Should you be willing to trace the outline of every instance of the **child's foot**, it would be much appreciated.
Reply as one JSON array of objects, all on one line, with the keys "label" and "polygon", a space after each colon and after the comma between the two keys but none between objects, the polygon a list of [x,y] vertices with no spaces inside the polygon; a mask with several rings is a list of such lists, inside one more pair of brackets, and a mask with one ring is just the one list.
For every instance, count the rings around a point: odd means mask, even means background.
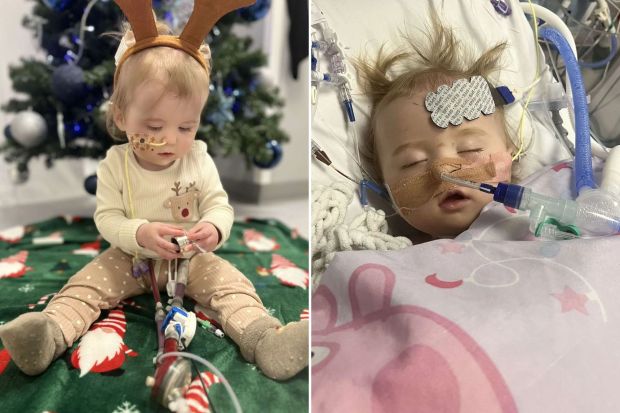
[{"label": "child's foot", "polygon": [[0,338],[4,346],[19,369],[27,375],[37,375],[46,370],[49,365],[67,349],[67,345],[64,340],[62,332],[56,322],[41,312],[24,313],[12,321],[0,327]]},{"label": "child's foot", "polygon": [[270,317],[263,317],[250,324],[244,331],[241,345],[242,353],[248,361],[255,362],[265,375],[276,380],[285,380],[292,377],[308,365],[309,342],[308,338],[309,326],[308,320],[290,323],[282,327],[278,321]]}]

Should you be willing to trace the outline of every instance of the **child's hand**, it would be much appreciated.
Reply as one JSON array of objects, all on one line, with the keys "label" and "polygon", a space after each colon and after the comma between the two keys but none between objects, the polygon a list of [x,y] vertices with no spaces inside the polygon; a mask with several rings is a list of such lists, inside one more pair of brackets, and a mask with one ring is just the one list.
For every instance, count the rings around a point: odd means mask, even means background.
[{"label": "child's hand", "polygon": [[[189,239],[197,244],[204,250],[208,252],[212,251],[217,245],[219,241],[219,232],[216,227],[212,224],[207,222],[198,222],[187,234]],[[194,245],[188,246],[188,250],[194,250],[196,249]]]},{"label": "child's hand", "polygon": [[164,236],[171,236],[175,237],[184,235],[183,229],[179,227],[167,224],[156,222],[141,225],[136,234],[136,238],[139,245],[154,252],[164,259],[171,259],[178,258],[182,255],[177,252],[177,246],[171,242],[164,238]]}]

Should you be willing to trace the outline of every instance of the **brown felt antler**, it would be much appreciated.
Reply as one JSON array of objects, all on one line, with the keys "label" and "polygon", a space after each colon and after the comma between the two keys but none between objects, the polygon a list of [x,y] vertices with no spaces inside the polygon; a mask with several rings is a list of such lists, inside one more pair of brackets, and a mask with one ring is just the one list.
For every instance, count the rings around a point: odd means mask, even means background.
[{"label": "brown felt antler", "polygon": [[254,4],[256,0],[195,0],[192,14],[187,24],[182,33],[179,37],[197,49],[199,48],[203,40],[219,19],[231,11]]},{"label": "brown felt antler", "polygon": [[172,47],[184,51],[193,57],[208,71],[208,64],[199,50],[203,40],[219,19],[226,14],[236,9],[253,4],[257,0],[195,0],[192,14],[185,28],[180,36],[158,35],[156,25],[151,6],[152,0],[114,0],[126,16],[132,28],[136,42],[133,46],[127,49],[117,64],[115,75],[115,82],[122,65],[128,57],[142,50],[153,47],[162,46]]},{"label": "brown felt antler", "polygon": [[138,42],[145,39],[158,37],[158,34],[151,6],[153,0],[115,0],[115,3],[120,7],[130,24],[133,31],[136,42]]}]

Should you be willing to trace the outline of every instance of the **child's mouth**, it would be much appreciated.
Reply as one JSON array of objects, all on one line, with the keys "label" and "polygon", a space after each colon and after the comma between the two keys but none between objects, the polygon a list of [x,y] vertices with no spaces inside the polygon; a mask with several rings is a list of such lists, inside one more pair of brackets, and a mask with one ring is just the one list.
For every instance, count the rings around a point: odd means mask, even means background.
[{"label": "child's mouth", "polygon": [[174,153],[168,152],[161,152],[163,153],[158,153],[159,156],[166,157],[170,157],[174,155]]},{"label": "child's mouth", "polygon": [[467,196],[459,189],[447,191],[442,197],[439,203],[439,207],[444,210],[451,211],[455,211],[463,208],[472,200]]}]

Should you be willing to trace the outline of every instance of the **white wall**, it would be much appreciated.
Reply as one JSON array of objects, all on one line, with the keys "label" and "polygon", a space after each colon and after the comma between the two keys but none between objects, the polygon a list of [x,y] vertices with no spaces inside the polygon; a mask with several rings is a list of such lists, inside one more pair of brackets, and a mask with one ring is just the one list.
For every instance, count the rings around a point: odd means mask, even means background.
[{"label": "white wall", "polygon": [[[292,79],[288,67],[288,18],[285,0],[274,0],[270,12],[267,17],[249,26],[239,27],[239,33],[247,33],[255,39],[255,43],[269,54],[269,65],[265,72],[280,89],[286,101],[282,126],[291,137],[291,142],[285,146],[283,160],[277,167],[266,171],[258,170],[245,173],[246,179],[261,183],[297,182],[307,186],[308,176],[308,77],[307,60],[301,63],[298,81]],[[13,222],[18,209],[39,211],[41,219],[61,213],[83,213],[93,208],[94,199],[83,190],[83,179],[94,171],[95,165],[93,161],[72,160],[60,161],[51,169],[44,168],[43,159],[30,161],[30,178],[26,184],[12,185],[9,174],[10,166],[0,158],[0,229]],[[30,14],[34,2],[23,0],[8,0],[8,5],[0,16],[0,39],[4,39],[0,56],[0,102],[6,102],[15,95],[8,74],[8,65],[19,63],[20,57],[37,56],[43,60],[44,55],[31,31],[21,26],[23,16]],[[239,162],[230,159],[228,168],[224,161],[221,172],[224,178],[231,173],[239,176]],[[2,131],[14,115],[0,112],[0,142],[5,139]]]},{"label": "white wall", "polygon": [[[74,203],[87,202],[89,197],[83,190],[83,167],[81,161],[64,161],[59,163],[58,167],[47,169],[43,163],[44,159],[39,159],[30,162],[30,178],[28,182],[22,185],[12,185],[9,173],[11,166],[0,157],[0,210],[2,219],[9,215],[6,208],[17,208],[45,202],[71,199]],[[21,26],[22,17],[30,12],[34,2],[23,0],[8,0],[10,7],[5,7],[0,17],[0,39],[4,39],[0,56],[0,102],[5,103],[12,97],[16,96],[9,77],[9,64],[18,64],[21,57],[37,57],[41,58],[45,55],[39,50],[38,43],[32,32]],[[14,115],[0,111],[0,126],[3,131]],[[4,134],[0,133],[0,143],[5,140]]]}]

